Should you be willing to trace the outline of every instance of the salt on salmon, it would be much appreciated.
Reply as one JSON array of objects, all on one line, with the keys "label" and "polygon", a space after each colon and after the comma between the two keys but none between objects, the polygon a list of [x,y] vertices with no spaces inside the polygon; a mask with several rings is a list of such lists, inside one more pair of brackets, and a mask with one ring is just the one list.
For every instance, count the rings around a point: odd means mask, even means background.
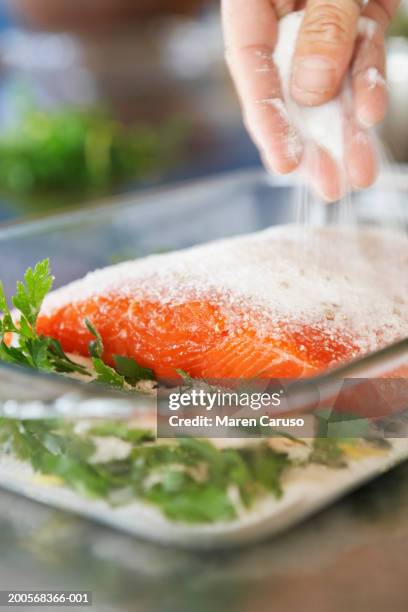
[{"label": "salt on salmon", "polygon": [[58,339],[67,352],[87,355],[91,335],[84,322],[88,318],[102,336],[106,362],[111,363],[114,355],[133,357],[140,365],[150,367],[159,378],[176,377],[178,368],[195,377],[216,378],[295,378],[313,375],[378,349],[408,335],[408,239],[402,234],[375,229],[354,230],[336,227],[299,229],[294,225],[275,227],[260,233],[215,242],[173,253],[157,255],[104,268],[53,292],[46,298],[37,325],[38,332]]}]

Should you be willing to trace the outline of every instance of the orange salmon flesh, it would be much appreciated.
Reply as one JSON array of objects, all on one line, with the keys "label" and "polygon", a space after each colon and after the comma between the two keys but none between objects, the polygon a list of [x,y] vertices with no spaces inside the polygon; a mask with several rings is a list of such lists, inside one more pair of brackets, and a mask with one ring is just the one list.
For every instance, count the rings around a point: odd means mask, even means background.
[{"label": "orange salmon flesh", "polygon": [[166,378],[177,377],[176,369],[182,369],[194,377],[217,378],[250,378],[256,376],[294,378],[313,375],[339,363],[345,362],[355,354],[355,347],[349,338],[320,330],[316,327],[302,325],[285,333],[277,326],[278,334],[258,336],[255,327],[245,326],[235,332],[228,325],[219,307],[206,301],[194,301],[173,305],[147,301],[135,301],[128,297],[98,297],[67,305],[55,311],[50,315],[40,315],[37,325],[37,332],[58,339],[66,352],[89,356],[88,345],[92,338],[83,321],[88,318],[101,335],[105,347],[104,359],[111,364],[114,354],[134,358],[141,366],[153,368],[156,376]]}]

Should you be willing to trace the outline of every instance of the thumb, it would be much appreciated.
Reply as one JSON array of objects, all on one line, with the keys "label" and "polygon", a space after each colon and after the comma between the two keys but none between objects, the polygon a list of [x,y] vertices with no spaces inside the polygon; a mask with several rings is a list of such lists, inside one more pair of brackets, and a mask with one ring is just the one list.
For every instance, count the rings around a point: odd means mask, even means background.
[{"label": "thumb", "polygon": [[326,102],[336,95],[350,62],[353,52],[360,9],[358,0],[309,0],[306,5],[305,13],[297,41],[293,65],[291,81],[291,93],[293,97],[299,104],[307,106],[317,106]]}]

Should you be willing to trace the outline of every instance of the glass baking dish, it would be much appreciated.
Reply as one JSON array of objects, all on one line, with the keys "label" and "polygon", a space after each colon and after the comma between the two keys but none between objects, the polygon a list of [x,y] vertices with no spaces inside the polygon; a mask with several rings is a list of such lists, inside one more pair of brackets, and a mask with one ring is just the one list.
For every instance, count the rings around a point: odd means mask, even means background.
[{"label": "glass baking dish", "polygon": [[[253,232],[278,224],[292,223],[303,219],[306,210],[308,223],[321,224],[341,222],[387,226],[408,231],[408,179],[402,170],[396,174],[384,176],[377,187],[354,195],[349,203],[325,206],[311,198],[306,198],[302,190],[284,177],[273,177],[258,169],[235,172],[220,176],[118,198],[49,217],[35,219],[0,227],[0,277],[5,287],[6,294],[10,295],[28,267],[45,258],[49,258],[55,279],[54,288],[61,286],[81,277],[89,271],[128,259],[184,248],[197,244],[234,235]],[[381,370],[394,357],[398,359],[405,346],[404,342],[354,362],[343,371],[369,372],[375,363]],[[0,363],[0,372],[4,379],[10,376],[10,367]],[[43,374],[29,373],[35,379],[43,379]],[[12,368],[14,377],[18,377],[20,371]],[[51,378],[46,375],[47,385]],[[74,382],[73,387],[82,387]]]},{"label": "glass baking dish", "polygon": [[[406,227],[407,195],[404,175],[386,176],[375,189],[355,194],[347,205],[349,213],[344,214],[344,204],[324,207],[310,198],[306,201],[303,193],[285,178],[272,178],[259,168],[138,194],[61,214],[6,226],[0,229],[0,276],[8,295],[13,291],[16,281],[22,278],[26,268],[45,258],[50,258],[56,288],[82,276],[88,271],[127,259],[186,247],[211,240],[259,230],[275,224],[289,223],[298,220],[307,208],[307,222],[320,223],[352,222]],[[131,399],[93,384],[89,385],[57,376],[25,371],[16,367],[0,364],[0,403],[3,415],[26,419],[48,418],[57,415],[66,419],[125,418],[134,415],[136,409],[152,410],[154,401],[145,397]],[[255,529],[253,522],[226,527],[222,537],[219,530],[204,526],[161,528],[160,517],[146,519],[146,510],[142,509],[133,523],[122,516],[113,518],[110,511],[75,503],[69,496],[48,495],[42,488],[31,488],[25,483],[17,483],[0,472],[0,484],[45,502],[78,512],[133,533],[166,543],[208,547],[247,541],[284,528],[361,483],[408,456],[405,447],[389,460],[366,469],[320,496],[297,512],[285,512],[286,520],[262,516]],[[314,379],[300,381],[294,399],[302,404],[310,391],[318,384],[321,393],[330,396],[339,378],[380,376],[408,362],[408,338],[390,347]],[[387,206],[382,206],[386,196]]]}]

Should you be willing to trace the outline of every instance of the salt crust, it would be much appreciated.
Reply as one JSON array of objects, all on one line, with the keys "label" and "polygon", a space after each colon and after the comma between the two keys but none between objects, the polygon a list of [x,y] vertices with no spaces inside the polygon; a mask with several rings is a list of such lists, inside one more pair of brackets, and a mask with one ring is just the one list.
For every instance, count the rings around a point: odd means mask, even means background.
[{"label": "salt crust", "polygon": [[404,234],[380,229],[356,229],[344,227],[317,227],[299,228],[295,225],[273,227],[262,232],[214,242],[188,249],[122,263],[90,273],[85,277],[51,293],[44,302],[43,313],[48,315],[70,303],[77,303],[91,298],[127,296],[136,301],[142,300],[174,305],[193,300],[204,300],[218,306],[230,322],[231,329],[237,333],[247,325],[256,326],[259,335],[270,335],[277,323],[287,329],[292,325],[311,325],[333,336],[340,332],[353,339],[358,348],[357,353],[375,350],[408,335],[408,239]]}]

